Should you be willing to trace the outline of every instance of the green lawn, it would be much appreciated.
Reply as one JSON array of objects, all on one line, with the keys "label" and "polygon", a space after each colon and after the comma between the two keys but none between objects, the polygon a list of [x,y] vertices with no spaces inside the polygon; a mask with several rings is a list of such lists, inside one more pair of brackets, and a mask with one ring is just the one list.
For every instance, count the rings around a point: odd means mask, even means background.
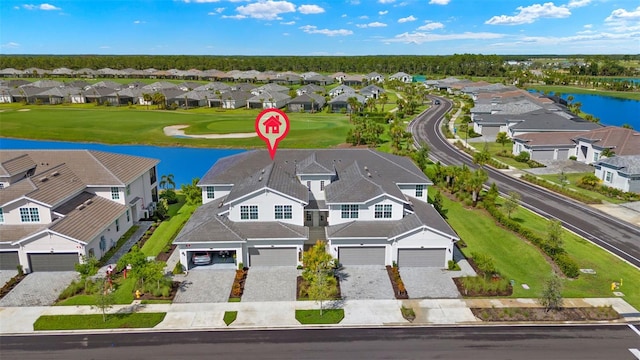
[{"label": "green lawn", "polygon": [[320,310],[296,310],[296,319],[302,324],[336,324],[341,322],[344,317],[344,309],[326,309],[321,313],[324,313],[320,317]]},{"label": "green lawn", "polygon": [[[128,106],[116,107],[96,106],[92,104],[76,105],[41,105],[1,104],[0,109],[2,113],[2,136],[16,138],[85,142],[95,142],[111,144],[145,144],[166,146],[221,147],[248,148],[264,146],[264,142],[257,137],[241,139],[192,139],[168,137],[164,135],[163,128],[170,125],[190,125],[185,130],[187,134],[254,132],[254,123],[259,111],[246,109],[226,110],[207,108],[187,110],[156,110],[152,107],[148,110],[143,106],[138,106],[131,110]],[[298,113],[288,113],[292,128],[287,137],[279,144],[283,148],[325,148],[344,143],[350,125],[346,115],[321,112],[316,114]]]},{"label": "green lawn", "polygon": [[640,100],[640,92],[626,92],[610,91],[590,89],[572,86],[541,85],[527,85],[527,89],[533,89],[547,93],[553,92],[554,93],[559,93],[566,94],[570,93],[581,94],[588,94],[606,96],[614,97],[623,99]]},{"label": "green lawn", "polygon": [[[538,297],[544,281],[550,274],[552,268],[537,248],[496,225],[492,218],[483,211],[463,208],[461,204],[443,197],[445,207],[448,211],[447,220],[469,247],[462,250],[468,257],[473,251],[485,253],[493,257],[497,268],[506,278],[516,280],[513,297]],[[596,270],[596,275],[582,274],[575,280],[565,280],[563,293],[564,297],[612,297],[610,282],[624,280],[621,290],[625,295],[625,300],[635,307],[640,309],[640,271],[625,263],[609,253],[566,230],[564,236],[564,248],[577,261],[580,268],[587,268]],[[512,217],[541,236],[545,236],[547,224],[546,220],[523,208],[519,208]],[[531,289],[526,291],[519,285],[527,283]],[[430,189],[430,197],[435,193],[435,189]]]},{"label": "green lawn", "polygon": [[179,195],[179,203],[170,205],[169,210],[170,218],[162,222],[147,241],[146,241],[141,250],[146,256],[157,256],[166,246],[171,244],[172,241],[182,227],[190,217],[197,207],[194,205],[185,205],[185,199],[184,195]]},{"label": "green lawn", "polygon": [[238,311],[226,311],[224,314],[224,315],[223,319],[226,325],[228,326],[235,321],[237,317]]},{"label": "green lawn", "polygon": [[[584,176],[588,174],[593,174],[593,172],[588,172],[586,173],[569,173],[565,174],[569,183],[565,185],[566,187],[587,195],[594,198],[603,200],[605,202],[615,203],[616,204],[625,203],[625,201],[623,200],[608,197],[595,191],[593,191],[581,188],[576,185],[578,181]],[[539,177],[548,180],[557,184],[560,184],[559,174],[550,174],[548,175],[536,175]]]},{"label": "green lawn", "polygon": [[[114,282],[115,291],[114,292],[114,304],[130,304],[134,300],[134,296],[136,281],[136,279],[130,277],[127,279],[120,278]],[[56,303],[56,305],[64,306],[85,305],[96,305],[96,299],[95,295],[86,295],[82,294],[71,297]]]},{"label": "green lawn", "polygon": [[164,320],[166,313],[130,313],[126,314],[108,314],[104,322],[102,314],[86,315],[45,315],[38,318],[33,325],[35,331],[50,330],[71,330],[94,329],[109,329],[132,328],[152,328]]}]

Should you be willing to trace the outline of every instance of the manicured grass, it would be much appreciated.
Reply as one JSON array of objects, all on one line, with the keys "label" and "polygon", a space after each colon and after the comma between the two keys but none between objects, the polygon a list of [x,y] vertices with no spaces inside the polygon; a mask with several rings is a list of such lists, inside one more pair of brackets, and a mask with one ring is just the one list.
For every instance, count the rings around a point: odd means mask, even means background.
[{"label": "manicured grass", "polygon": [[228,326],[235,321],[237,317],[238,311],[226,311],[224,315],[223,319],[226,325]]},{"label": "manicured grass", "polygon": [[174,214],[169,219],[162,222],[147,241],[146,241],[141,250],[146,256],[157,256],[168,244],[169,246],[177,234],[193,213],[197,207],[193,205],[185,205],[183,195],[179,195],[180,200],[178,204],[172,204],[170,207],[169,212]]},{"label": "manicured grass", "polygon": [[296,319],[302,324],[336,324],[341,322],[344,317],[344,309],[327,309],[322,311],[322,316],[320,316],[320,310],[296,310]]},{"label": "manicured grass", "polygon": [[228,300],[228,302],[241,302],[241,298],[234,298],[230,297]]},{"label": "manicured grass", "polygon": [[94,329],[109,329],[132,328],[152,328],[164,320],[166,313],[129,313],[127,314],[108,314],[104,322],[102,314],[88,315],[45,315],[38,318],[33,325],[35,331],[50,330],[71,330]]},{"label": "manicured grass", "polygon": [[[264,146],[264,142],[257,137],[240,139],[193,139],[169,137],[164,135],[163,128],[170,125],[190,125],[185,130],[187,134],[254,132],[254,121],[260,110],[237,109],[233,110],[224,110],[212,108],[203,108],[187,110],[157,110],[140,106],[131,109],[127,106],[117,107],[96,106],[92,104],[66,105],[39,105],[1,104],[0,109],[2,113],[2,136],[16,138],[86,142],[95,142],[111,144],[143,144],[167,146],[220,147],[251,148]],[[323,112],[313,114],[301,113],[288,113],[292,128],[287,137],[280,144],[280,148],[325,148],[344,143],[350,125],[346,115]]]},{"label": "manicured grass", "polygon": [[172,300],[164,299],[150,299],[148,300],[141,300],[140,304],[171,304],[172,302]]},{"label": "manicured grass", "polygon": [[613,91],[597,90],[588,88],[584,88],[572,86],[541,85],[527,85],[527,89],[533,89],[547,93],[551,92],[556,93],[568,94],[568,93],[597,95],[614,97],[623,99],[640,100],[640,92],[623,92]]},{"label": "manicured grass", "polygon": [[[130,277],[126,279],[121,278],[115,281],[114,282],[115,291],[114,292],[114,304],[130,304],[134,299],[135,286],[137,281],[135,278]],[[62,306],[87,305],[96,305],[96,295],[83,295],[74,296],[61,301],[55,304]]]},{"label": "manicured grass", "polygon": [[[583,177],[588,174],[593,174],[593,172],[589,172],[585,173],[566,173],[565,175],[570,184],[565,184],[565,187],[575,190],[579,192],[587,195],[596,199],[600,199],[606,202],[618,204],[625,203],[625,201],[619,199],[613,198],[608,197],[598,192],[585,189],[581,188],[576,185],[578,181]],[[537,176],[558,184],[560,184],[559,174],[550,174],[546,175],[537,175]]]}]

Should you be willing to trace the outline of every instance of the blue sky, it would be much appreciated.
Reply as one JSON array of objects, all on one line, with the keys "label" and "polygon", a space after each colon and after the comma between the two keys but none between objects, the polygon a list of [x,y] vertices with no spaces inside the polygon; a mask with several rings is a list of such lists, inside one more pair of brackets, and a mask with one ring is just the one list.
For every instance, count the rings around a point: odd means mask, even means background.
[{"label": "blue sky", "polygon": [[636,0],[566,0],[549,2],[520,0],[158,0],[103,1],[83,0],[67,1],[49,0],[42,2],[3,0],[0,4],[0,54],[86,54],[249,55],[444,55],[458,53],[504,54],[640,54],[640,2]]}]

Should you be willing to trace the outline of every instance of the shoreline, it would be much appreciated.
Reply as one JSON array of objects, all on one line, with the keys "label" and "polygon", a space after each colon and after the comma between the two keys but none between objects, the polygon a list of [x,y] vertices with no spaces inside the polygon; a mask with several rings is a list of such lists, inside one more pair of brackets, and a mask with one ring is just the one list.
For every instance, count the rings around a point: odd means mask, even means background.
[{"label": "shoreline", "polygon": [[173,125],[164,127],[163,130],[165,136],[183,138],[211,139],[231,139],[246,138],[257,137],[257,134],[255,132],[247,133],[240,133],[218,134],[187,135],[183,129],[187,128],[191,125],[186,125]]}]

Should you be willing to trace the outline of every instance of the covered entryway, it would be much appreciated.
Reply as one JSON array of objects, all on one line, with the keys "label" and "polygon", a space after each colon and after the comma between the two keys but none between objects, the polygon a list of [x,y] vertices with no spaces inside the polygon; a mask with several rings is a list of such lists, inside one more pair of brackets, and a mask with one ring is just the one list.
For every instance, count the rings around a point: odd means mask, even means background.
[{"label": "covered entryway", "polygon": [[28,254],[30,272],[43,271],[75,271],[75,264],[79,263],[78,253],[55,253],[51,254],[48,253],[44,254]]},{"label": "covered entryway", "polygon": [[19,265],[19,259],[18,252],[16,251],[12,251],[10,252],[0,252],[0,270],[17,270],[17,266]]},{"label": "covered entryway", "polygon": [[257,248],[253,247],[248,249],[250,266],[297,266],[297,248],[294,247],[290,248]]},{"label": "covered entryway", "polygon": [[339,263],[345,266],[352,265],[385,265],[385,247],[339,247],[338,254]]},{"label": "covered entryway", "polygon": [[398,249],[398,266],[405,267],[428,267],[443,268],[445,267],[446,249]]}]

